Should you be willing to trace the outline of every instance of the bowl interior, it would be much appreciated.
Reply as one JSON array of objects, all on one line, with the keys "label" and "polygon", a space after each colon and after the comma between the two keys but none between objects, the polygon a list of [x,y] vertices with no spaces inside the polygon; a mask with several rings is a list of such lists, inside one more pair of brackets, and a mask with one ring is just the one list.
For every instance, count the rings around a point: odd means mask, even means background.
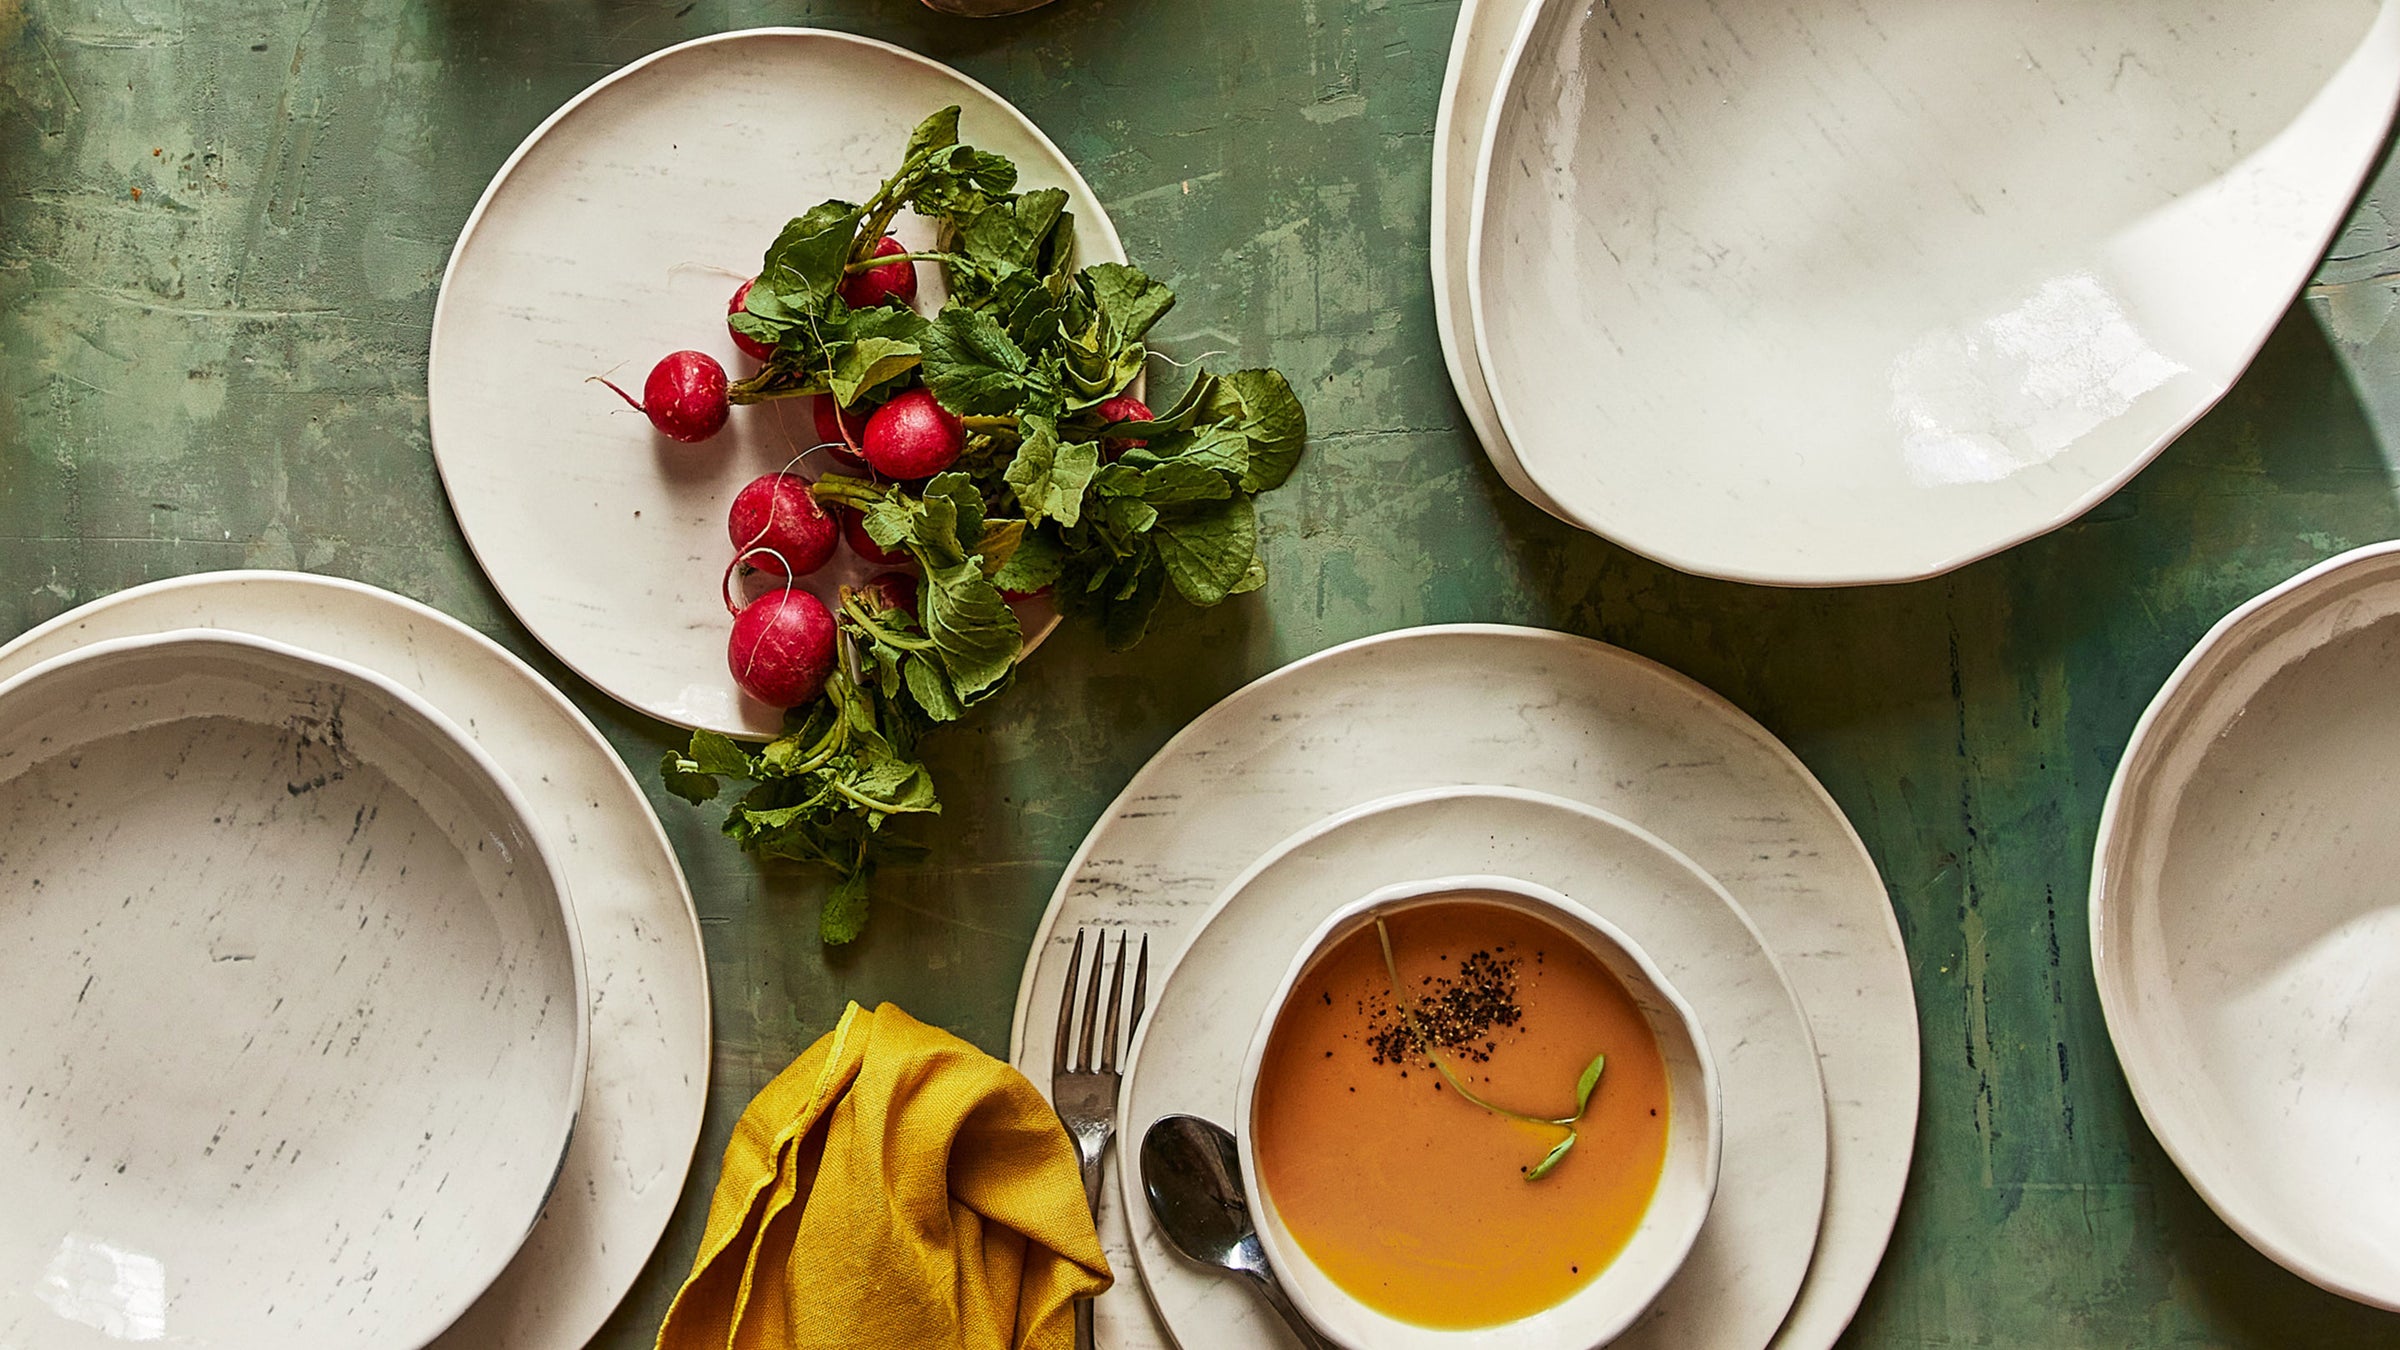
[{"label": "bowl interior", "polygon": [[2306,1277],[2363,1301],[2400,1309],[2400,1162],[2387,1144],[2400,1135],[2400,996],[2400,910],[2389,881],[2400,869],[2400,834],[2389,828],[2392,766],[2400,754],[2400,557],[2383,545],[2376,554],[2339,563],[2231,618],[2205,641],[2161,695],[2129,749],[2103,829],[2093,908],[2095,967],[2112,1037],[2143,1113],[2178,1164],[2216,1211],[2255,1245]]},{"label": "bowl interior", "polygon": [[1963,8],[1881,0],[1663,6],[1628,24],[1612,6],[1545,0],[1519,35],[1481,153],[1471,283],[1483,375],[1522,472],[1576,522],[1687,572],[1776,584],[1821,585],[1902,580],[1942,571],[2069,520],[2121,483],[2228,388],[2304,283],[2375,157],[2392,116],[2395,62],[2391,7],[2337,0],[2276,4],[2000,0]]},{"label": "bowl interior", "polygon": [[0,684],[0,1025],[0,1076],[18,1102],[0,1130],[0,1342],[65,1346],[158,1338],[259,1347],[415,1346],[439,1332],[507,1265],[539,1211],[563,1154],[582,1089],[586,1015],[578,942],[557,881],[510,785],[438,713],[368,673],[257,639],[198,633],[96,644]]},{"label": "bowl interior", "polygon": [[[1360,1350],[1449,1350],[1468,1345],[1516,1350],[1581,1350],[1616,1337],[1653,1301],[1687,1256],[1714,1197],[1721,1140],[1721,1107],[1716,1073],[1696,1016],[1629,937],[1564,895],[1533,883],[1499,876],[1461,876],[1411,882],[1383,888],[1333,913],[1302,946],[1255,1032],[1243,1069],[1238,1111],[1243,1174],[1265,1251],[1297,1307],[1328,1336]],[[1563,1301],[1534,1315],[1500,1325],[1463,1329],[1432,1328],[1399,1320],[1353,1297],[1312,1261],[1293,1237],[1262,1178],[1254,1151],[1257,1087],[1266,1049],[1285,1005],[1314,965],[1337,944],[1381,916],[1455,900],[1494,904],[1533,915],[1584,947],[1631,993],[1665,1060],[1670,1104],[1665,1160],[1654,1195],[1631,1239],[1609,1266]]]}]

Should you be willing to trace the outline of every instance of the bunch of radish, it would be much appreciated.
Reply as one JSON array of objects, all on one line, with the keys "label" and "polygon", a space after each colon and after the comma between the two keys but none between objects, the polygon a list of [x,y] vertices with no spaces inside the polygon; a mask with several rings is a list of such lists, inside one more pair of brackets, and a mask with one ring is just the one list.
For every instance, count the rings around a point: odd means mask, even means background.
[{"label": "bunch of radish", "polygon": [[[912,565],[907,553],[877,546],[857,514],[837,508],[830,512],[814,497],[809,479],[784,470],[755,478],[735,496],[728,514],[728,535],[736,553],[726,572],[728,610],[735,616],[728,646],[728,668],[743,691],[769,706],[793,708],[819,696],[837,661],[838,628],[829,606],[799,581],[827,565],[844,543],[867,563],[889,568]],[[815,398],[816,447],[848,470],[902,482],[926,479],[954,465],[966,445],[963,425],[923,388],[911,388],[874,407],[843,408],[828,394]],[[728,378],[720,362],[704,352],[673,352],[653,367],[638,401],[612,383],[603,382],[673,441],[696,443],[713,437],[729,420]],[[916,263],[905,260],[859,272],[842,286],[843,300],[855,308],[914,302],[917,291]],[[889,571],[856,589],[876,608],[915,611],[917,582],[906,572]],[[746,603],[737,605],[729,587],[735,572],[747,567],[776,583]],[[735,330],[732,340],[746,355],[764,362],[773,350]],[[751,283],[745,280],[727,302],[727,319],[743,311]],[[897,239],[885,235],[874,251],[879,258],[907,252]]]}]

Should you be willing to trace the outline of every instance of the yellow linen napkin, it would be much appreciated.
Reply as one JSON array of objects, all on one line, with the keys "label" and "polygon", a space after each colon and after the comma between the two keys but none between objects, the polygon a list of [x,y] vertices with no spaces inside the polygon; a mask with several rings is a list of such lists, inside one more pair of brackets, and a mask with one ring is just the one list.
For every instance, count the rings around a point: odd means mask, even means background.
[{"label": "yellow linen napkin", "polygon": [[869,1013],[853,1002],[834,1029],[770,1083],[746,1109],[728,1146],[699,1256],[661,1326],[658,1350],[1070,1350],[1073,1301],[1106,1290],[1112,1281],[1087,1209],[1073,1148],[1050,1105],[1021,1073],[946,1032],[924,1025],[888,1003]]}]

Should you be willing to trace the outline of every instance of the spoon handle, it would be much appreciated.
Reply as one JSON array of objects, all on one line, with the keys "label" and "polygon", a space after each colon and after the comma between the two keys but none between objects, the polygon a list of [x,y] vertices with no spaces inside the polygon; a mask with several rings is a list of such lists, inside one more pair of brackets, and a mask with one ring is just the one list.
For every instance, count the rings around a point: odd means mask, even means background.
[{"label": "spoon handle", "polygon": [[1253,1274],[1258,1290],[1267,1303],[1277,1312],[1302,1345],[1309,1350],[1338,1350],[1310,1325],[1291,1302],[1277,1280],[1270,1275]]},{"label": "spoon handle", "polygon": [[1094,1316],[1094,1301],[1090,1299],[1077,1299],[1073,1305],[1074,1331],[1074,1350],[1096,1350],[1097,1345]]}]

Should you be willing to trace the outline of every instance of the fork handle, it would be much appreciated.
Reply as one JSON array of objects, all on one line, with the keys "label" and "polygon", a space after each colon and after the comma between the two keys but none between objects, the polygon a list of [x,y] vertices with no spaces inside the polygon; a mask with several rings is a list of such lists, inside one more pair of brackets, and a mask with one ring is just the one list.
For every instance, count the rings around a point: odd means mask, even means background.
[{"label": "fork handle", "polygon": [[1097,1350],[1095,1323],[1095,1302],[1091,1299],[1077,1299],[1073,1305],[1075,1350]]}]

